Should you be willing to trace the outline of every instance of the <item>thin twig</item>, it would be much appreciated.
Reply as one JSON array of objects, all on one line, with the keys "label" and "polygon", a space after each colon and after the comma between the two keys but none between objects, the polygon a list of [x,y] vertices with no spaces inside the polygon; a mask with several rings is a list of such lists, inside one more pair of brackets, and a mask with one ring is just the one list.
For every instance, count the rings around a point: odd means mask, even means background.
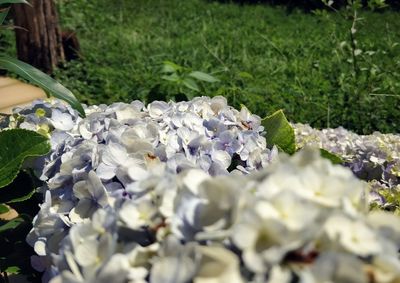
[{"label": "thin twig", "polygon": [[225,68],[223,69],[228,72],[229,68],[216,54],[209,49],[206,43],[207,43],[204,37],[202,35],[202,44],[205,49]]},{"label": "thin twig", "polygon": [[341,17],[346,20],[346,17],[338,10],[331,5],[328,5],[324,3],[326,7],[330,9],[336,13]]},{"label": "thin twig", "polygon": [[327,128],[330,128],[330,106],[328,103],[327,110]]},{"label": "thin twig", "polygon": [[262,34],[258,32],[256,32],[259,36],[268,42],[277,52],[287,60],[288,60],[287,56],[272,42],[269,38]]},{"label": "thin twig", "polygon": [[352,52],[352,57],[353,69],[355,76],[356,80],[358,76],[358,70],[356,54],[355,53],[357,48],[356,44],[356,40],[354,36],[354,35],[356,32],[357,11],[356,9],[355,9],[354,8],[353,20],[352,25],[350,31],[350,41]]}]

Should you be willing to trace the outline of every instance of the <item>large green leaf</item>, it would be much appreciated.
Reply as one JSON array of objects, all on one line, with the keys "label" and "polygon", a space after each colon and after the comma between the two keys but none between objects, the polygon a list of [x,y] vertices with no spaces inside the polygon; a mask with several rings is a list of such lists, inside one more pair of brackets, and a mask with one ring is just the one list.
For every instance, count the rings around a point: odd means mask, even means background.
[{"label": "large green leaf", "polygon": [[40,156],[50,152],[50,146],[47,138],[35,132],[22,129],[11,129],[11,130],[0,131],[0,188],[1,188],[11,183],[16,177],[25,158],[31,156]]},{"label": "large green leaf", "polygon": [[282,110],[278,110],[278,111],[267,117],[262,120],[262,124],[266,131],[266,138],[267,144],[270,148],[275,145],[286,153],[291,154],[295,153],[296,149],[295,138],[295,134],[293,129],[286,118]]},{"label": "large green leaf", "polygon": [[52,78],[39,70],[30,65],[16,59],[6,56],[0,56],[0,68],[2,68],[15,73],[19,75],[30,82],[37,85],[55,97],[63,100],[67,102],[74,108],[84,117],[85,115],[84,110],[82,106],[70,90],[69,90]]}]

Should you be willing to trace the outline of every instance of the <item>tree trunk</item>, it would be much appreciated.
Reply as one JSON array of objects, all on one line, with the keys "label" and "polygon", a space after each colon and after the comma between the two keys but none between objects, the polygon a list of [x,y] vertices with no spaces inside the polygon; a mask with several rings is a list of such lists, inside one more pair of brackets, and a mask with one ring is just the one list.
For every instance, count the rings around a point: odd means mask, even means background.
[{"label": "tree trunk", "polygon": [[20,27],[15,29],[18,58],[23,61],[30,64],[47,73],[51,73],[56,66],[64,60],[64,54],[61,37],[61,33],[56,6],[53,0],[33,0],[29,2],[33,5],[32,6],[21,4],[14,5],[13,16],[15,26]]}]

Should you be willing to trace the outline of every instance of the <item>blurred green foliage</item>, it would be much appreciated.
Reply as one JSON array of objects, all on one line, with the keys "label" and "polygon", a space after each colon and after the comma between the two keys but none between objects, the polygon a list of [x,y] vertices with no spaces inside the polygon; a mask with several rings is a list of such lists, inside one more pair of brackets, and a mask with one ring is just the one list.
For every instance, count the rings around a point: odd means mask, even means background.
[{"label": "blurred green foliage", "polygon": [[[241,5],[198,0],[152,0],[119,0],[110,5],[110,1],[58,0],[62,27],[76,31],[81,45],[83,59],[66,63],[56,71],[55,77],[76,94],[81,101],[90,104],[140,99],[146,102],[156,99],[171,98],[192,95],[225,95],[232,105],[239,108],[242,103],[253,112],[264,117],[282,108],[290,121],[309,123],[315,127],[334,127],[342,125],[359,133],[368,133],[378,130],[382,132],[400,132],[400,24],[398,11],[386,10],[375,12],[362,10],[358,15],[360,19],[357,23],[357,62],[359,71],[355,80],[352,60],[353,50],[348,36],[352,21],[325,10],[308,13],[296,10],[288,14],[286,8],[263,5]],[[200,82],[200,91],[177,86],[163,78],[164,61],[170,61],[191,71],[201,71],[220,80],[214,83]],[[3,48],[12,56],[14,36],[8,33],[3,35]],[[351,101],[346,101],[346,97],[352,97]]]}]

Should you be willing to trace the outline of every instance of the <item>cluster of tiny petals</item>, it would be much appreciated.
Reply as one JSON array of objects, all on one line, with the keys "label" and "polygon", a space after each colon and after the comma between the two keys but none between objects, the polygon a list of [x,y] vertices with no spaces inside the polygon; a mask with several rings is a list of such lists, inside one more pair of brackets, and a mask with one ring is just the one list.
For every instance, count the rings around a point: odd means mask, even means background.
[{"label": "cluster of tiny petals", "polygon": [[[68,232],[58,229],[62,223],[58,222],[55,216],[57,212],[48,191],[34,227],[43,235],[48,235],[50,223],[55,229],[51,238],[38,238],[34,243],[35,251],[41,256],[33,260],[34,266],[45,271],[50,282],[120,282],[161,283],[168,282],[181,283],[190,282],[243,283],[248,282],[289,283],[293,282],[378,283],[391,283],[400,281],[400,261],[397,254],[400,244],[400,219],[395,215],[385,212],[368,212],[364,198],[365,184],[359,180],[346,168],[333,165],[327,160],[321,158],[318,151],[306,149],[289,158],[284,156],[266,169],[246,175],[211,176],[200,169],[190,169],[175,175],[165,169],[164,173],[152,174],[135,183],[134,198],[120,198],[112,202],[105,192],[96,195],[100,205],[88,219],[72,225]],[[84,187],[100,186],[97,178],[87,182]],[[42,222],[43,213],[55,217]],[[96,173],[90,172],[89,179],[94,178]],[[75,189],[83,192],[83,186]]]},{"label": "cluster of tiny petals", "polygon": [[372,191],[371,196],[371,200],[384,207],[388,205],[383,195],[392,190],[398,191],[400,188],[400,134],[384,134],[376,132],[370,135],[359,135],[341,127],[334,129],[327,129],[319,130],[303,124],[293,124],[296,135],[296,141],[299,147],[308,146],[312,145],[332,152],[343,158],[346,164],[358,178],[369,182]]},{"label": "cluster of tiny petals", "polygon": [[44,272],[43,282],[58,282],[207,283],[263,283],[321,282],[392,283],[400,281],[400,263],[397,252],[400,244],[400,219],[392,214],[381,212],[368,212],[366,185],[360,181],[346,168],[332,165],[328,160],[320,158],[319,151],[305,149],[291,157],[277,156],[276,149],[268,150],[259,117],[252,114],[244,107],[239,111],[228,106],[224,97],[201,97],[185,102],[153,102],[146,106],[138,101],[85,107],[86,118],[80,118],[76,111],[58,100],[38,101],[31,107],[16,110],[10,125],[39,131],[49,136],[52,150],[46,157],[36,160],[35,169],[45,185],[41,189],[45,197],[27,240],[38,254],[32,258],[33,268]]},{"label": "cluster of tiny petals", "polygon": [[[44,248],[48,251],[38,251],[38,255],[48,258],[58,254],[57,249],[48,244],[55,238],[59,241],[68,234],[70,228],[89,219],[99,209],[104,209],[125,199],[133,199],[143,193],[136,183],[153,175],[175,174],[193,168],[199,169],[210,175],[244,174],[261,169],[270,163],[277,155],[277,149],[267,150],[260,117],[252,114],[244,107],[239,111],[227,105],[226,99],[222,97],[200,97],[187,102],[167,102],[155,101],[146,106],[137,100],[129,104],[123,103],[85,107],[86,118],[82,118],[68,105],[56,99],[37,101],[30,107],[15,109],[10,126],[38,131],[50,138],[52,150],[47,156],[37,159],[34,167],[40,179],[46,182],[41,189],[46,195],[46,200],[34,222],[34,227],[27,240],[34,246]],[[42,230],[42,223],[53,223],[48,227]],[[53,270],[51,266],[45,269],[47,273]]]},{"label": "cluster of tiny petals", "polygon": [[[17,127],[39,131],[51,138],[52,151],[50,155],[38,162],[37,168],[42,180],[48,181],[50,187],[59,187],[72,175],[74,184],[91,169],[95,171],[102,181],[116,180],[124,186],[142,176],[132,176],[133,168],[147,170],[147,166],[154,167],[160,163],[171,171],[176,173],[189,168],[199,168],[213,175],[229,174],[228,170],[246,173],[265,167],[277,154],[276,149],[270,151],[267,147],[259,117],[252,114],[245,108],[239,111],[228,106],[224,97],[200,97],[188,102],[170,103],[156,101],[145,107],[139,100],[129,104],[119,103],[87,107],[85,110],[87,115],[85,119],[80,118],[74,110],[58,100],[38,101],[28,108],[16,109],[15,114],[19,123],[12,123]],[[74,172],[64,172],[67,170],[74,170]]]}]

